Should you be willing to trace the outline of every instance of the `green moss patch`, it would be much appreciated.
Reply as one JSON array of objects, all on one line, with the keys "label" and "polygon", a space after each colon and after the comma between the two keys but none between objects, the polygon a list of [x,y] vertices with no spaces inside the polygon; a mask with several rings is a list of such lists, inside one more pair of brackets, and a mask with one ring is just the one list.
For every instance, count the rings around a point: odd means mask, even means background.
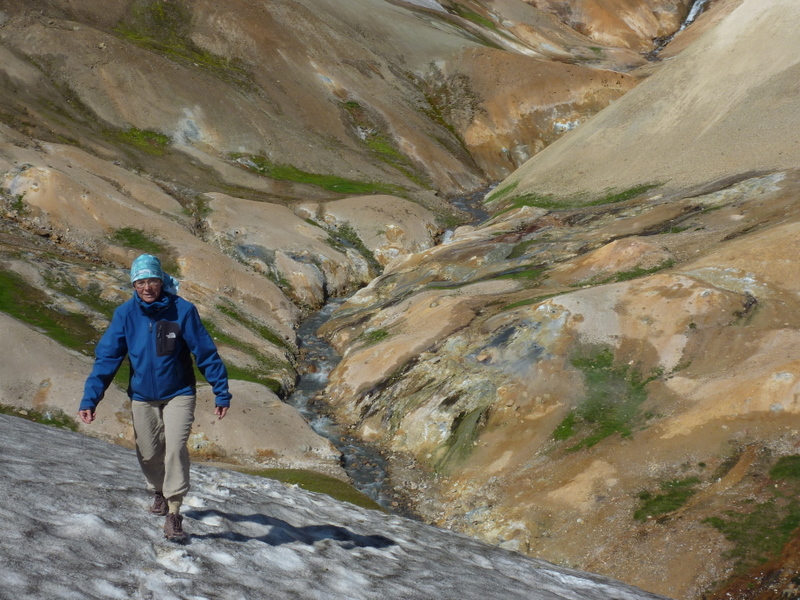
[{"label": "green moss patch", "polygon": [[676,264],[674,260],[670,259],[654,267],[649,268],[639,267],[626,271],[615,274],[611,279],[616,282],[626,281],[653,274],[659,271],[670,268]]},{"label": "green moss patch", "polygon": [[451,433],[444,446],[440,448],[434,456],[432,462],[434,469],[438,472],[449,472],[453,466],[467,458],[472,452],[480,431],[486,423],[489,411],[489,407],[479,407],[471,410],[460,412],[453,421],[450,429]]},{"label": "green moss patch", "polygon": [[501,188],[497,188],[487,197],[486,202],[489,203],[497,201],[504,198],[513,192],[519,186],[519,181],[515,181],[508,185]]},{"label": "green moss patch", "polygon": [[250,347],[222,330],[210,321],[202,320],[203,324],[218,346],[236,349],[256,359],[260,368],[248,368],[226,363],[226,368],[230,379],[234,379],[259,383],[266,386],[281,397],[285,392],[281,383],[267,374],[284,371],[292,373],[293,369],[289,363],[256,352]]},{"label": "green moss patch", "polygon": [[359,336],[358,339],[364,342],[365,345],[373,345],[389,337],[391,333],[385,329],[375,329],[366,331]]},{"label": "green moss patch", "polygon": [[382,118],[374,116],[368,108],[353,100],[340,103],[350,127],[356,134],[357,139],[367,147],[375,157],[399,171],[414,183],[423,187],[431,187],[416,170],[411,160],[399,150],[387,126],[382,122]]},{"label": "green moss patch", "polygon": [[115,230],[110,237],[111,241],[127,247],[137,249],[150,254],[157,255],[166,252],[166,248],[144,231],[140,229],[129,227]]},{"label": "green moss patch", "polygon": [[246,90],[256,89],[251,76],[240,59],[231,59],[211,53],[197,46],[190,37],[192,15],[185,6],[176,2],[164,1],[155,1],[133,7],[131,14],[114,28],[114,32],[120,37],[141,47],[158,53],[174,61],[190,67],[206,70],[218,78]]},{"label": "green moss patch", "polygon": [[[529,193],[510,198],[506,210],[530,206],[551,210],[562,210],[613,204],[627,201],[642,195],[650,190],[661,186],[661,183],[650,183],[636,186],[620,191],[610,191],[607,195],[591,200],[587,200],[580,197],[566,198],[560,198],[553,195],[536,193]],[[498,199],[500,194],[494,194],[492,200]]]},{"label": "green moss patch", "polygon": [[779,480],[787,480],[800,482],[800,455],[793,455],[780,458],[771,469],[769,474],[772,479]]},{"label": "green moss patch", "polygon": [[780,458],[769,472],[770,482],[764,485],[764,490],[771,496],[765,501],[757,503],[750,499],[744,500],[738,510],[726,510],[722,516],[707,518],[703,522],[715,528],[735,545],[724,557],[734,560],[736,575],[746,572],[754,567],[780,555],[784,547],[793,537],[800,526],[800,456],[794,455]]},{"label": "green moss patch", "polygon": [[660,483],[661,493],[654,494],[649,491],[639,492],[640,508],[635,511],[634,518],[642,522],[650,518],[658,518],[675,511],[687,503],[690,498],[696,493],[696,488],[701,482],[696,476],[683,479],[677,479]]},{"label": "green moss patch", "polygon": [[165,271],[171,275],[177,277],[180,275],[180,269],[172,250],[153,235],[141,229],[130,227],[126,227],[114,231],[108,238],[112,243],[144,252],[153,255],[158,256]]},{"label": "green moss patch", "polygon": [[69,281],[46,277],[46,281],[50,288],[58,291],[77,300],[106,317],[110,320],[117,305],[118,304],[102,299],[102,290],[99,284],[95,283],[88,286],[86,290],[80,288]]},{"label": "green moss patch", "polygon": [[32,326],[63,346],[89,354],[101,335],[93,326],[89,318],[81,314],[66,313],[50,306],[51,300],[43,291],[33,286],[12,271],[0,270],[0,310],[20,321]]},{"label": "green moss patch", "polygon": [[274,345],[288,351],[291,350],[286,341],[268,327],[258,322],[239,311],[231,305],[217,305],[216,307],[221,313],[238,322],[257,333],[262,337]]},{"label": "green moss patch", "polygon": [[541,280],[542,276],[546,272],[547,268],[541,265],[536,265],[534,266],[529,266],[521,267],[505,273],[503,273],[495,277],[497,279],[505,279],[522,280],[537,281]]},{"label": "green moss patch", "polygon": [[398,186],[386,184],[356,181],[333,175],[317,174],[303,171],[291,165],[273,163],[261,155],[247,155],[235,153],[230,155],[231,159],[243,168],[263,176],[273,179],[317,186],[323,189],[341,194],[352,195],[383,194],[399,194],[405,190]]},{"label": "green moss patch", "polygon": [[118,141],[152,155],[159,156],[163,156],[171,143],[170,137],[161,133],[153,131],[134,128],[126,130],[112,130],[107,132],[107,136],[114,140]]},{"label": "green moss patch", "polygon": [[334,229],[332,228],[326,229],[329,236],[326,242],[333,247],[341,252],[345,253],[347,247],[355,249],[369,264],[378,275],[383,271],[382,265],[378,262],[373,253],[363,242],[356,231],[350,225],[345,223]]},{"label": "green moss patch", "polygon": [[594,279],[573,284],[571,287],[582,287],[588,285],[602,285],[607,283],[628,281],[653,274],[660,271],[673,267],[676,263],[672,258],[652,267],[647,268],[643,267],[636,267],[626,271],[622,271],[608,277],[600,279]]},{"label": "green moss patch", "polygon": [[501,311],[512,310],[520,307],[534,305],[539,303],[550,298],[561,295],[557,293],[555,294],[540,295],[531,298],[522,300],[506,305],[501,308]]},{"label": "green moss patch", "polygon": [[243,470],[242,472],[279,481],[300,487],[308,491],[325,494],[337,500],[350,503],[364,508],[386,512],[384,508],[376,502],[350,485],[336,478],[312,471],[296,469],[282,469],[275,468],[259,470]]},{"label": "green moss patch", "polygon": [[581,438],[578,442],[569,447],[568,451],[575,451],[593,446],[609,436],[616,434],[626,437],[632,435],[634,426],[643,419],[638,410],[647,397],[646,385],[661,375],[658,371],[647,377],[628,365],[614,366],[613,354],[609,349],[605,349],[594,355],[575,358],[572,362],[573,366],[581,370],[584,376],[586,388],[586,396],[579,406],[569,413],[553,432],[553,438],[557,441],[564,441],[577,437]]},{"label": "green moss patch", "polygon": [[26,409],[0,404],[0,414],[8,415],[22,418],[34,422],[63,429],[74,431],[78,431],[78,424],[76,420],[69,416],[61,410],[46,410],[44,412],[32,409]]}]

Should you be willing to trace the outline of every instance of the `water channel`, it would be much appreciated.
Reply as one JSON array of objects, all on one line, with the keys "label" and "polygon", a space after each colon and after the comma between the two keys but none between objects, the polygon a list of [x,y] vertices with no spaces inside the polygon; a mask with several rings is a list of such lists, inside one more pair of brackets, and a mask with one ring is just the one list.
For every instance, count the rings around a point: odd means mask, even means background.
[{"label": "water channel", "polygon": [[[357,489],[394,513],[412,517],[388,483],[387,462],[377,447],[349,434],[346,428],[336,423],[329,415],[329,411],[321,395],[328,382],[328,376],[341,359],[330,345],[316,334],[319,329],[344,302],[344,298],[328,300],[324,307],[302,322],[297,332],[301,353],[301,372],[296,388],[285,402],[297,409],[316,433],[331,441],[342,454],[343,467]],[[467,224],[474,224],[484,221],[490,214],[483,209],[483,199],[489,190],[482,190],[471,194],[452,199],[451,204],[469,218]],[[445,232],[443,240],[448,239],[451,232]]]},{"label": "water channel", "polygon": [[393,513],[406,514],[401,503],[388,484],[387,477],[387,462],[378,449],[349,434],[346,428],[338,424],[329,416],[327,407],[320,396],[328,381],[329,374],[341,358],[326,341],[316,335],[317,330],[328,320],[333,312],[343,303],[345,299],[330,299],[322,309],[312,315],[299,326],[298,333],[302,359],[301,374],[295,390],[285,401],[296,408],[316,433],[330,440],[342,455],[342,465],[356,488]]}]

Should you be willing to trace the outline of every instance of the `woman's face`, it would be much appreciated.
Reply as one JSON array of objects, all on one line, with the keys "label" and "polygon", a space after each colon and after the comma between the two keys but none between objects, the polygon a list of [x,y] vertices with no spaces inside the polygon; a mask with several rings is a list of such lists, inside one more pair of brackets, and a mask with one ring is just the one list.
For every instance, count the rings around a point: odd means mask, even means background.
[{"label": "woman's face", "polygon": [[158,299],[161,293],[162,285],[162,279],[151,278],[149,279],[143,279],[135,281],[133,285],[136,292],[140,299],[146,303],[151,303]]}]

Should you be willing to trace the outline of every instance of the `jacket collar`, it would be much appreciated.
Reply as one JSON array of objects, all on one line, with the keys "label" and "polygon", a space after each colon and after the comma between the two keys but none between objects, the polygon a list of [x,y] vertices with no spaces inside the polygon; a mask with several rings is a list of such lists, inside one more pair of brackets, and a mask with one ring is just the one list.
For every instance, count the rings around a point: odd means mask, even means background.
[{"label": "jacket collar", "polygon": [[151,316],[168,307],[171,302],[171,295],[167,293],[162,292],[162,295],[158,299],[151,303],[147,303],[141,300],[138,295],[134,291],[134,300],[145,314]]}]

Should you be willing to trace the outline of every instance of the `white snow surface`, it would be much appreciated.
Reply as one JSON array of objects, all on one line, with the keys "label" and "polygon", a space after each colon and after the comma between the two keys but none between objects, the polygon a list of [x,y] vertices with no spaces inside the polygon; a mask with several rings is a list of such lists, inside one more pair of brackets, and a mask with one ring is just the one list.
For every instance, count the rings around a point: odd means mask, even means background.
[{"label": "white snow surface", "polygon": [[407,3],[425,8],[436,10],[442,12],[447,12],[441,5],[440,3],[435,0],[405,0]]},{"label": "white snow surface", "polygon": [[464,536],[396,516],[360,508],[277,482],[203,465],[192,465],[192,488],[183,507],[184,527],[190,538],[184,546],[163,539],[163,518],[148,514],[149,498],[133,451],[75,433],[0,414],[0,598],[11,600],[103,599],[212,600],[279,599],[371,600],[376,599],[499,600],[592,599],[645,600],[659,597],[608,578],[567,569],[474,541]]}]

